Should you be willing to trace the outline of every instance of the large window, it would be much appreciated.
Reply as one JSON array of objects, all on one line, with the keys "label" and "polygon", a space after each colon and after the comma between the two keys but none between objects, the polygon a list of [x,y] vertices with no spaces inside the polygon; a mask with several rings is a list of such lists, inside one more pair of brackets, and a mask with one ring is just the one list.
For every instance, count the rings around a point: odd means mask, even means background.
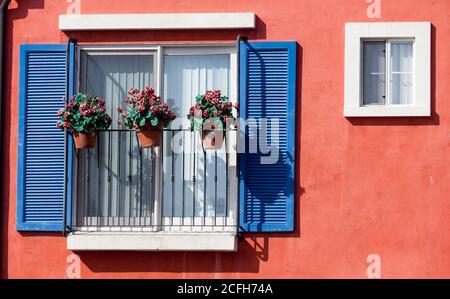
[{"label": "large window", "polygon": [[153,87],[177,114],[177,121],[164,131],[163,146],[159,149],[140,149],[134,132],[114,122],[110,129],[99,133],[96,149],[80,150],[76,155],[75,209],[76,213],[76,228],[83,230],[134,230],[139,229],[152,230],[212,230],[234,228],[236,221],[237,200],[236,157],[233,151],[236,133],[229,132],[223,147],[217,151],[203,151],[199,134],[190,130],[186,115],[196,96],[204,91],[218,89],[235,101],[236,97],[235,67],[236,63],[235,49],[226,47],[167,47],[124,49],[85,47],[80,49],[79,70],[79,91],[107,99],[107,112],[115,121],[119,118],[117,108],[121,106],[129,88],[135,87],[141,89],[147,86]]}]

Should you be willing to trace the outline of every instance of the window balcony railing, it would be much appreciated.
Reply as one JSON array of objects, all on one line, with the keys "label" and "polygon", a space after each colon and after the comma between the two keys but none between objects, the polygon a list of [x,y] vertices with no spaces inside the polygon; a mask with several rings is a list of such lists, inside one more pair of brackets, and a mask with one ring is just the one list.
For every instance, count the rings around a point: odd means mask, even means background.
[{"label": "window balcony railing", "polygon": [[199,132],[188,130],[176,130],[164,129],[162,147],[151,149],[140,149],[135,132],[131,130],[109,130],[98,132],[96,148],[76,151],[75,158],[73,195],[74,201],[74,231],[98,231],[201,232],[237,232],[237,201],[237,178],[236,131],[227,131],[222,149],[215,151],[203,151]]}]

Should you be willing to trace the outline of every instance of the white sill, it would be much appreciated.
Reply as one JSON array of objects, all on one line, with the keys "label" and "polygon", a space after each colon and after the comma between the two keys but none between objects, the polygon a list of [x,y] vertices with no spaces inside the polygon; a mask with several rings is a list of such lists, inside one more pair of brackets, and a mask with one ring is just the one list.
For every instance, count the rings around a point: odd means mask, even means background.
[{"label": "white sill", "polygon": [[411,106],[405,105],[385,106],[381,106],[372,105],[368,106],[361,106],[357,107],[347,106],[344,107],[344,117],[427,117],[431,116],[430,107],[424,106]]},{"label": "white sill", "polygon": [[235,234],[231,233],[166,233],[164,232],[134,233],[76,232],[67,235],[67,249],[75,251],[225,251],[232,252],[237,251],[237,238]]}]

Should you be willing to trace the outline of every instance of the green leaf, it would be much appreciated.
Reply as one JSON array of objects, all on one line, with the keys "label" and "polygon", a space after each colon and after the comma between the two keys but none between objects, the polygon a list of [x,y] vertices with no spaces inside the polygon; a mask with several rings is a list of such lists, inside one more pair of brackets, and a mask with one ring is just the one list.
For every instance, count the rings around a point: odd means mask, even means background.
[{"label": "green leaf", "polygon": [[130,123],[129,118],[124,118],[123,121],[123,125],[124,125],[129,128],[131,129],[132,128],[132,124]]},{"label": "green leaf", "polygon": [[197,130],[201,130],[203,126],[203,119],[201,118],[193,118],[192,121],[192,125],[193,129]]},{"label": "green leaf", "polygon": [[151,117],[150,124],[155,127],[158,126],[159,122],[158,118],[154,117],[152,119]]},{"label": "green leaf", "polygon": [[146,119],[145,118],[141,118],[138,124],[140,127],[144,127],[146,123]]}]

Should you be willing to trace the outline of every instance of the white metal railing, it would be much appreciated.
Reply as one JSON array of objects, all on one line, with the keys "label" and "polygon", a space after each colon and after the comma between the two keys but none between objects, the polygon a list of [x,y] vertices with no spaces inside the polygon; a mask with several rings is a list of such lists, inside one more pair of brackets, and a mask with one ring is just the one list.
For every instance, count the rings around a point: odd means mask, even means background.
[{"label": "white metal railing", "polygon": [[237,131],[228,131],[222,148],[216,151],[203,150],[199,132],[188,130],[173,130],[165,129],[163,135],[163,145],[158,149],[140,149],[134,130],[110,130],[102,131],[98,134],[96,148],[80,150],[75,153],[74,187],[74,224],[73,231],[110,231],[217,232],[237,232],[238,190],[236,145]]}]

